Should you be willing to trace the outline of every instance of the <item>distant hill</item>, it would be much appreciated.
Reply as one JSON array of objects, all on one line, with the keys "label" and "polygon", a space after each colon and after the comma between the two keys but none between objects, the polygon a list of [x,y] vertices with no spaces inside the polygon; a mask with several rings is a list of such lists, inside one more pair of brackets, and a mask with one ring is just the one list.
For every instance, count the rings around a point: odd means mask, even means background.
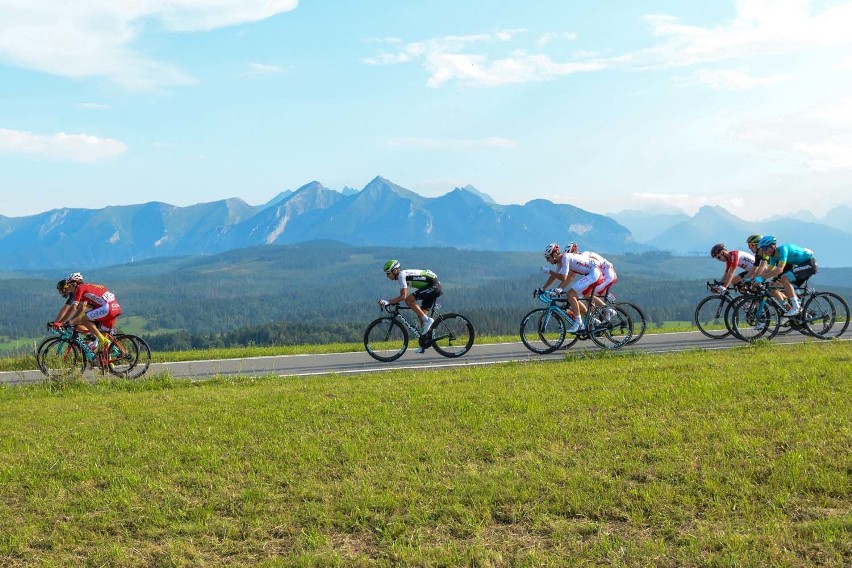
[{"label": "distant hill", "polygon": [[814,251],[821,266],[832,267],[852,267],[852,254],[848,245],[852,240],[852,234],[823,224],[788,218],[783,218],[754,222],[742,220],[720,207],[704,206],[695,215],[670,227],[646,243],[656,248],[681,255],[708,255],[711,247],[718,242],[724,243],[730,248],[746,250],[746,238],[753,233],[774,235],[781,242],[792,242],[809,248]]},{"label": "distant hill", "polygon": [[469,186],[455,189],[440,197],[428,198],[397,185],[378,176],[361,190],[333,191],[316,180],[293,191],[282,192],[262,206],[252,206],[237,198],[182,207],[157,202],[99,209],[59,209],[27,217],[11,218],[0,216],[0,264],[7,270],[48,268],[81,270],[154,258],[216,254],[224,251],[262,245],[295,243],[317,239],[331,239],[353,245],[379,245],[421,247],[452,247],[462,249],[506,251],[540,251],[549,241],[582,241],[584,248],[617,253],[644,250],[626,228],[610,218],[571,206],[538,199],[523,205],[498,205],[488,196]]}]

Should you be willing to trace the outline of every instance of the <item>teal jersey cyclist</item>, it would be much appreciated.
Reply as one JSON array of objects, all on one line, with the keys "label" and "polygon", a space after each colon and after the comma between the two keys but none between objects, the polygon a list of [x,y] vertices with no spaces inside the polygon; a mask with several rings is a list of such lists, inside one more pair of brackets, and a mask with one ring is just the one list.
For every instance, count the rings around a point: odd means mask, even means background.
[{"label": "teal jersey cyclist", "polygon": [[[800,310],[799,301],[793,286],[804,286],[805,282],[819,270],[812,250],[792,244],[777,245],[775,236],[767,236],[761,237],[758,247],[761,253],[766,255],[768,263],[768,268],[763,274],[764,278],[776,278],[783,284],[785,293],[790,302],[791,307],[783,315],[787,317],[792,317],[798,314]],[[776,291],[776,297],[780,299],[780,292]]]},{"label": "teal jersey cyclist", "polygon": [[[437,299],[442,293],[441,285],[436,274],[432,270],[414,269],[401,269],[399,261],[393,259],[384,264],[383,269],[389,279],[397,281],[400,291],[397,296],[388,300],[379,300],[379,305],[396,304],[403,302],[416,313],[421,324],[421,334],[426,334],[435,321],[425,312],[431,309]],[[414,289],[413,293],[409,294],[409,289]],[[419,300],[422,305],[417,305]]]}]

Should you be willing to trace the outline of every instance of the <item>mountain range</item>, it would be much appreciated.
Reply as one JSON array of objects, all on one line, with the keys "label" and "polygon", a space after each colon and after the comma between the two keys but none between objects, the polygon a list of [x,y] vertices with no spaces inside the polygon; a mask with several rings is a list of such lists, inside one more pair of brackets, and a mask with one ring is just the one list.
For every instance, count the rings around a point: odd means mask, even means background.
[{"label": "mountain range", "polygon": [[663,249],[678,254],[706,254],[715,242],[722,241],[735,248],[743,248],[746,235],[756,232],[773,233],[782,241],[796,242],[814,249],[822,266],[852,266],[852,256],[847,251],[852,223],[852,209],[841,205],[822,220],[786,218],[754,223],[741,220],[719,207],[704,207],[695,215],[625,211],[607,216],[537,198],[522,205],[498,205],[491,197],[470,186],[456,188],[440,197],[425,197],[378,176],[361,189],[331,190],[315,180],[297,189],[282,192],[263,205],[251,205],[237,198],[179,207],[160,202],[92,209],[57,209],[25,217],[0,217],[0,261],[5,270],[81,270],[165,257],[207,255],[243,248],[319,240],[333,240],[357,246],[445,247],[473,250],[512,251],[541,251],[548,242],[579,241],[581,248],[614,254]]}]

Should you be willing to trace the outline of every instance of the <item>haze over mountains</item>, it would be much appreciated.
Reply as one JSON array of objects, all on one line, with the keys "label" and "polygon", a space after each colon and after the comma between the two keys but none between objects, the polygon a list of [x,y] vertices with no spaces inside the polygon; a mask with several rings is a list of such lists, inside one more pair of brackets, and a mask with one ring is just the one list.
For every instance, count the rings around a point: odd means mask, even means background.
[{"label": "haze over mountains", "polygon": [[329,239],[360,246],[452,247],[461,249],[507,251],[538,251],[551,241],[578,241],[582,248],[616,254],[666,249],[676,254],[705,254],[719,240],[743,249],[745,237],[753,232],[772,233],[780,239],[812,248],[823,266],[852,266],[852,255],[846,250],[852,236],[852,209],[840,205],[819,221],[812,217],[775,219],[757,223],[741,220],[719,207],[704,207],[695,215],[625,211],[607,216],[537,198],[522,205],[501,205],[473,187],[456,188],[439,197],[427,198],[378,176],[360,190],[335,191],[314,180],[294,191],[284,191],[263,205],[251,205],[237,198],[179,207],[159,202],[94,209],[58,209],[31,216],[13,218],[0,216],[0,261],[6,269],[86,269],[162,257],[204,255],[248,247]]}]

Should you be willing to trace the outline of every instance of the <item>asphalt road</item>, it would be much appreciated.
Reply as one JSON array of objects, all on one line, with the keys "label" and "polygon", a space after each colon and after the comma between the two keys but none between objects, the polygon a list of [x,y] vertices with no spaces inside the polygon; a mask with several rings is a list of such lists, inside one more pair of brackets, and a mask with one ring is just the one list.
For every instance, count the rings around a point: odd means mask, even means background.
[{"label": "asphalt road", "polygon": [[[465,356],[455,359],[444,358],[431,349],[420,355],[411,348],[397,361],[390,363],[375,362],[365,351],[346,353],[272,356],[234,359],[152,364],[148,374],[154,374],[167,371],[174,377],[197,379],[234,375],[257,376],[309,376],[333,373],[344,374],[378,372],[395,369],[431,369],[525,361],[560,360],[566,351],[560,350],[550,355],[539,355],[532,353],[520,342],[489,344],[476,344]],[[745,345],[741,341],[731,338],[712,340],[697,331],[659,334],[647,334],[638,342],[620,351],[671,352],[695,349],[723,349]],[[0,383],[9,384],[29,383],[44,380],[44,375],[37,371],[0,372]],[[772,341],[776,343],[793,343],[805,341],[821,342],[798,333],[793,333],[783,336],[776,336]],[[592,341],[576,342],[570,349],[571,352],[600,350]],[[852,340],[852,325],[841,338],[846,341]],[[99,371],[88,371],[86,375],[94,379]]]}]

